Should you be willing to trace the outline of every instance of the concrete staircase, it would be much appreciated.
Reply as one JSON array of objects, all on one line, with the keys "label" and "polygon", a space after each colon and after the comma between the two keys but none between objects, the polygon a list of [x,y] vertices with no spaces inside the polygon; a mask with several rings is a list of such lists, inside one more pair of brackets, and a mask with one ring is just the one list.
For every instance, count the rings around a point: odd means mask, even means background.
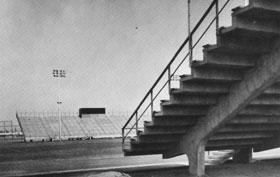
[{"label": "concrete staircase", "polygon": [[280,39],[280,0],[250,0],[248,6],[233,9],[232,18],[232,26],[220,28],[216,45],[205,45],[203,52],[204,56],[203,61],[193,61],[191,65],[191,75],[185,75],[181,76],[179,89],[171,89],[170,100],[161,100],[161,111],[153,114],[151,122],[145,122],[143,132],[139,133],[136,139],[131,140],[130,147],[124,150],[125,156],[153,154],[163,154],[164,159],[187,153],[190,163],[190,173],[199,176],[204,176],[204,150],[221,150],[232,149],[240,151],[235,157],[240,161],[249,161],[251,150],[260,151],[280,146]]}]

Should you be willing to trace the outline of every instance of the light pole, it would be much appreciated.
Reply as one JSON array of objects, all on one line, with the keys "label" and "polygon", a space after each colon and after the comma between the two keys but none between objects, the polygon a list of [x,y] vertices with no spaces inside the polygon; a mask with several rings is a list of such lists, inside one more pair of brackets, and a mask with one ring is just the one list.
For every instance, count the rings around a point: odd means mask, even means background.
[{"label": "light pole", "polygon": [[60,108],[60,104],[61,104],[63,103],[59,101],[57,102],[58,106],[58,112],[59,126],[59,139],[61,142],[61,119]]},{"label": "light pole", "polygon": [[[59,90],[60,88],[60,80],[61,78],[65,78],[66,77],[66,73],[65,70],[58,70],[54,69],[53,72],[53,76],[54,78],[58,78],[59,80]],[[61,102],[59,98],[59,93],[58,95],[58,99],[57,103],[58,107],[58,112],[59,128],[59,139],[61,142],[61,120],[60,105],[62,104],[62,100]]]}]

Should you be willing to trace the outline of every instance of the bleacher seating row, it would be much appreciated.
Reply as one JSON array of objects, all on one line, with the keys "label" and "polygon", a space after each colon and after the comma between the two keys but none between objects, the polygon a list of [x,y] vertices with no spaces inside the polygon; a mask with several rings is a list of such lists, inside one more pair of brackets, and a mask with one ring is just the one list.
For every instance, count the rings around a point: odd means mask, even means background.
[{"label": "bleacher seating row", "polygon": [[[123,125],[127,120],[127,116],[123,115],[117,115],[95,114],[87,115],[81,118],[77,116],[61,116],[61,139],[64,140],[84,139],[103,138],[110,138],[121,137],[121,129]],[[18,117],[18,121],[21,126],[26,142],[37,141],[52,141],[59,140],[59,120],[58,116],[46,116],[42,115],[38,116],[29,116],[23,115]],[[139,126],[143,127],[143,122]]]}]

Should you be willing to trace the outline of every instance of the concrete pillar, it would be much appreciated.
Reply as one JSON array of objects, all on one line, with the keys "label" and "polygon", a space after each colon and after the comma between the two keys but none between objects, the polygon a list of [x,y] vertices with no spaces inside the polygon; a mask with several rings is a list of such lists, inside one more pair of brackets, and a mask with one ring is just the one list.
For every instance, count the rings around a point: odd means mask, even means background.
[{"label": "concrete pillar", "polygon": [[192,176],[199,177],[205,176],[205,146],[206,145],[202,144],[197,147],[196,147],[189,149],[187,154],[189,162],[189,172]]},{"label": "concrete pillar", "polygon": [[237,153],[233,156],[233,162],[238,163],[250,163],[252,160],[252,148],[248,148],[246,149],[242,149]]}]

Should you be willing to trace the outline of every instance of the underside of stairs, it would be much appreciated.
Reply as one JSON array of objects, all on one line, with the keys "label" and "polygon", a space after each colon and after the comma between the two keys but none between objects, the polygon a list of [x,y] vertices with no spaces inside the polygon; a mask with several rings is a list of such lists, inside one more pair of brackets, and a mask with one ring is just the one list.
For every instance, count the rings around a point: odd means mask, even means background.
[{"label": "underside of stairs", "polygon": [[190,168],[190,173],[199,176],[204,175],[204,151],[233,149],[240,152],[243,157],[250,157],[251,150],[260,151],[280,147],[280,23],[280,0],[250,0],[248,6],[235,8],[232,12],[232,26],[220,28],[217,38],[217,44],[204,46],[202,61],[192,61],[191,66],[191,75],[183,75],[180,79],[180,87],[170,91],[170,100],[161,100],[161,111],[153,113],[151,121],[144,123],[144,131],[138,134],[136,138],[131,140],[130,147],[124,150],[125,156],[136,155],[162,154],[164,158],[169,158],[184,154],[188,156]]}]

